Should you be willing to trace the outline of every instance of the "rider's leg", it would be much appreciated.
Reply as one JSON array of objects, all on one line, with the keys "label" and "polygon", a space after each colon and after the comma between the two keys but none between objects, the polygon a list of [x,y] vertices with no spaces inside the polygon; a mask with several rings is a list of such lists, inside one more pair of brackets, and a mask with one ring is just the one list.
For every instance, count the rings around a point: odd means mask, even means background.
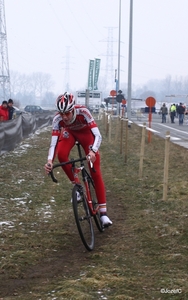
[{"label": "rider's leg", "polygon": [[[90,169],[90,173],[94,182],[95,185],[96,195],[100,208],[100,213],[102,214],[106,214],[107,210],[106,203],[106,192],[104,183],[100,167],[100,155],[98,151],[96,154],[96,160],[94,163],[94,168],[96,172],[93,172],[91,169],[90,164],[88,164]],[[88,155],[89,152],[94,141],[94,137],[90,130],[86,133],[87,132],[81,133],[83,132],[74,133],[74,136],[76,136],[76,138],[80,143],[82,146],[84,150],[86,155]]]},{"label": "rider's leg", "polygon": [[[85,130],[82,134],[82,132],[71,132],[67,130],[63,130],[60,139],[59,139],[57,152],[58,158],[60,162],[67,161],[68,161],[68,157],[71,149],[72,149],[75,144],[76,139],[80,144],[81,144],[87,156],[89,152],[94,141],[94,137],[90,130],[88,130],[88,134]],[[108,226],[112,224],[112,222],[107,216],[106,197],[106,193],[104,184],[100,168],[100,156],[98,151],[96,154],[96,160],[94,163],[95,172],[92,171],[89,163],[90,173],[93,179],[95,185],[96,195],[100,208],[99,208],[101,216],[101,221],[103,225],[104,226]],[[72,173],[71,165],[68,165],[63,167],[64,170],[69,179],[74,183],[74,177]]]},{"label": "rider's leg", "polygon": [[[59,162],[65,162],[69,160],[69,154],[72,148],[74,147],[75,143],[75,139],[71,133],[67,130],[62,130],[59,140],[57,148],[57,154]],[[63,167],[62,167],[64,171],[72,183],[73,181],[74,183],[74,177],[72,171],[72,167],[70,164]]]}]

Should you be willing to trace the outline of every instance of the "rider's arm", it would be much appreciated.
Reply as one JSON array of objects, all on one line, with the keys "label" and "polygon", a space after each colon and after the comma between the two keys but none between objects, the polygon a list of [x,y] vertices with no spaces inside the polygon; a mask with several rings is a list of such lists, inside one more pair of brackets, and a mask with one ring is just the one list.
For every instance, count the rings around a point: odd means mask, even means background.
[{"label": "rider's arm", "polygon": [[102,138],[102,137],[98,128],[99,127],[95,127],[91,128],[91,130],[95,138],[94,142],[92,146],[92,150],[96,153],[98,150],[101,144]]},{"label": "rider's arm", "polygon": [[55,156],[55,151],[57,144],[59,135],[53,135],[53,132],[52,134],[51,141],[48,153],[48,160],[49,160],[53,161]]},{"label": "rider's arm", "polygon": [[99,130],[98,127],[95,127],[91,128],[91,130],[93,134],[95,137],[94,142],[91,149],[88,154],[88,159],[93,163],[95,162],[96,158],[96,153],[98,150],[100,146],[102,138]]},{"label": "rider's arm", "polygon": [[96,154],[100,146],[102,139],[102,137],[95,121],[89,110],[85,107],[81,107],[78,112],[79,112],[79,114],[83,115],[86,122],[87,122],[88,126],[90,129],[94,137],[94,141],[92,146],[91,149],[88,154],[89,160],[91,160],[94,164],[94,162],[96,159]]},{"label": "rider's arm", "polygon": [[48,153],[47,162],[45,165],[45,169],[48,174],[51,170],[53,166],[53,161],[55,157],[56,149],[56,148],[58,141],[60,133],[59,126],[60,116],[58,115],[56,115],[53,120],[52,127],[52,134],[51,141]]},{"label": "rider's arm", "polygon": [[48,160],[52,160],[53,161],[55,157],[55,152],[58,141],[60,135],[60,131],[59,124],[62,119],[61,115],[60,114],[56,114],[54,118],[53,117],[52,128],[52,134],[51,141],[48,153]]},{"label": "rider's arm", "polygon": [[92,149],[95,154],[98,150],[100,146],[102,139],[102,137],[95,121],[92,115],[89,110],[85,107],[83,106],[78,108],[78,114],[83,115],[86,122],[87,122],[88,126],[89,127],[91,131],[94,136],[94,142],[92,146]]},{"label": "rider's arm", "polygon": [[48,162],[44,165],[46,166],[44,167],[47,174],[52,170],[53,165],[53,161],[55,157],[55,151],[58,140],[58,136],[53,136],[52,134],[51,143],[49,149],[47,161]]}]

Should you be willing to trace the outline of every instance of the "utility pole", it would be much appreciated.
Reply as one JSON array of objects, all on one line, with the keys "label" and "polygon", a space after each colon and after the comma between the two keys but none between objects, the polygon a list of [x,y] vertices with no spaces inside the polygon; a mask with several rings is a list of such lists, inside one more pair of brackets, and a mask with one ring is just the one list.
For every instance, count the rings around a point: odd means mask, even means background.
[{"label": "utility pole", "polygon": [[[120,56],[121,56],[120,52],[121,36],[121,0],[119,0],[119,26],[118,43],[118,63],[117,76],[117,80],[116,77],[116,71],[115,69],[115,74],[116,90],[116,95],[118,95],[118,91],[120,90]],[[121,115],[120,114],[120,103],[118,103],[117,106],[117,114]]]},{"label": "utility pole", "polygon": [[11,97],[10,82],[9,65],[8,56],[7,38],[6,29],[6,24],[5,13],[4,0],[0,0],[0,97],[2,101],[5,100],[9,100],[7,99]]},{"label": "utility pole", "polygon": [[120,58],[121,56],[120,51],[121,35],[121,0],[119,0],[119,27],[118,42],[118,70],[117,78],[116,93],[120,88]]},{"label": "utility pole", "polygon": [[70,68],[70,64],[73,63],[69,60],[73,57],[70,56],[70,52],[71,48],[70,46],[66,46],[66,56],[62,56],[65,57],[65,62],[62,63],[66,65],[62,68],[65,70],[64,77],[64,82],[62,86],[63,90],[65,90],[71,92],[72,88],[71,90],[70,75],[70,70],[73,68]]},{"label": "utility pole", "polygon": [[128,96],[127,111],[127,115],[128,119],[131,119],[131,107],[132,89],[132,34],[133,16],[133,0],[130,0],[130,17],[129,34],[129,51],[128,68]]}]

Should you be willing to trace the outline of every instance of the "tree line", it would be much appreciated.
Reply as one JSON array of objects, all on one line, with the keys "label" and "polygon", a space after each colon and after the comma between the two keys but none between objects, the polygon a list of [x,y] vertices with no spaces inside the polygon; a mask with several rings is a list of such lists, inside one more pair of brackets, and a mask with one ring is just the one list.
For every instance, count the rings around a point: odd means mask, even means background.
[{"label": "tree line", "polygon": [[[11,99],[12,97],[17,106],[23,106],[27,104],[37,104],[46,107],[53,106],[54,100],[57,96],[54,92],[54,82],[51,75],[46,73],[38,72],[33,73],[28,75],[19,73],[20,72],[12,71],[10,72],[11,90]],[[173,78],[169,75],[162,79],[154,79],[150,80],[144,84],[140,85],[136,85],[132,84],[132,98],[142,99],[145,100],[148,96],[152,96],[159,102],[166,102],[171,101],[165,96],[174,95],[188,95],[188,77],[177,77]],[[103,93],[104,97],[109,95],[110,90],[104,90],[103,81],[102,77],[101,77],[98,84],[99,88]],[[121,83],[121,88],[126,99],[127,91],[127,83]],[[75,91],[70,89],[70,91],[74,93]],[[85,84],[86,89],[87,84]]]}]

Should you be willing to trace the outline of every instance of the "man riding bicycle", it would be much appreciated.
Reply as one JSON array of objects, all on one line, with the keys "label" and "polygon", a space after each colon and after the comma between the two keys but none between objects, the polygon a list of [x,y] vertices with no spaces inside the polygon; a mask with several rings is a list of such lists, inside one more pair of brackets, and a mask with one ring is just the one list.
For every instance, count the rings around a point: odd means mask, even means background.
[{"label": "man riding bicycle", "polygon": [[[100,146],[102,139],[100,132],[94,119],[89,110],[85,106],[79,105],[75,105],[75,101],[73,95],[66,92],[59,96],[56,101],[58,112],[53,119],[52,126],[52,133],[51,142],[48,154],[48,158],[45,167],[47,174],[52,170],[54,157],[57,155],[59,162],[63,162],[68,161],[69,153],[74,146],[76,141],[80,143],[84,150],[86,155],[94,165],[96,172],[90,172],[95,185],[96,194],[99,205],[100,215],[101,221],[103,226],[107,226],[112,225],[112,222],[107,215],[106,196],[105,188],[100,168],[100,155],[98,150]],[[62,168],[72,183],[74,184],[74,177],[71,169],[71,165],[67,165]]]}]

